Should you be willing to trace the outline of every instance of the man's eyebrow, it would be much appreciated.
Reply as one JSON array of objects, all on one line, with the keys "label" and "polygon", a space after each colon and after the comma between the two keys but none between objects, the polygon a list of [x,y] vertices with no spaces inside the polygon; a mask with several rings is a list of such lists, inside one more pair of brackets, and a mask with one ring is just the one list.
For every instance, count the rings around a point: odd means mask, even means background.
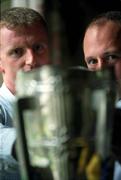
[{"label": "man's eyebrow", "polygon": [[16,46],[11,46],[10,49],[11,50],[22,48],[24,48],[24,46],[18,45],[14,45]]},{"label": "man's eyebrow", "polygon": [[95,57],[91,56],[87,57],[85,57],[85,60],[88,61],[91,59],[97,59]]},{"label": "man's eyebrow", "polygon": [[107,56],[111,54],[114,54],[120,57],[121,57],[121,52],[117,51],[109,51],[107,52],[106,52],[102,55]]}]

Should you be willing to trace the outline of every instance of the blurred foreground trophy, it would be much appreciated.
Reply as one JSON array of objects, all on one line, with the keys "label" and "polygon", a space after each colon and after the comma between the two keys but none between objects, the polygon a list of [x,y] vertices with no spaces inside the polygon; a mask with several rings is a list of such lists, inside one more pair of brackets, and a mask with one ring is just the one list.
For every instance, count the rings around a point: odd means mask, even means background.
[{"label": "blurred foreground trophy", "polygon": [[33,179],[32,176],[34,170],[37,173],[39,173],[37,179],[54,179],[52,180],[68,179],[67,174],[67,149],[66,145],[68,140],[67,127],[67,122],[71,115],[70,111],[71,109],[71,104],[68,92],[68,87],[64,85],[62,78],[58,69],[55,69],[50,66],[44,66],[37,70],[27,73],[20,72],[18,75],[17,88],[17,94],[18,98],[17,102],[18,108],[18,119],[17,123],[18,131],[18,139],[20,144],[19,149],[21,155],[20,159],[22,166],[22,179]]},{"label": "blurred foreground trophy", "polygon": [[[108,175],[110,172],[110,164],[105,166],[105,163],[111,155],[112,124],[113,115],[116,97],[116,90],[112,71],[104,70],[106,71],[92,72],[82,68],[79,69],[71,68],[65,72],[53,66],[44,66],[40,68],[27,73],[20,71],[18,74],[16,84],[17,82],[16,121],[18,144],[18,156],[21,168],[21,174],[22,180],[97,180],[104,179],[108,180]],[[111,174],[109,178],[111,180]]]}]

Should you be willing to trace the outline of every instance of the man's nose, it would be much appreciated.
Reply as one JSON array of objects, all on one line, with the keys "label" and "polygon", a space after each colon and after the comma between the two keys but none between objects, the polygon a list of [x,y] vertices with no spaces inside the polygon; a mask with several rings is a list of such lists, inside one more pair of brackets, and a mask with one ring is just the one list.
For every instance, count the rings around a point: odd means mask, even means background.
[{"label": "man's nose", "polygon": [[34,66],[36,63],[36,61],[35,54],[32,49],[28,49],[26,52],[26,57],[25,64],[28,65]]},{"label": "man's nose", "polygon": [[107,65],[104,59],[102,58],[98,58],[98,70],[104,69]]}]

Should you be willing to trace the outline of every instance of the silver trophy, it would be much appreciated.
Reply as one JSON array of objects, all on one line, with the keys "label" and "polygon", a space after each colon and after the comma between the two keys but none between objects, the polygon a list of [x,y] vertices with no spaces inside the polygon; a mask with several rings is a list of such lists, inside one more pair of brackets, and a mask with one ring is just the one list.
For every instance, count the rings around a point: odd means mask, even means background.
[{"label": "silver trophy", "polygon": [[[102,169],[102,162],[106,160],[110,156],[111,152],[112,121],[116,98],[116,84],[114,80],[114,75],[112,71],[108,70],[96,72],[92,72],[84,68],[70,68],[65,71],[53,66],[45,66],[27,73],[20,71],[18,74],[16,84],[17,84],[16,121],[15,125],[18,133],[18,154],[20,165],[22,180],[40,179],[45,180],[89,180],[95,176],[96,180],[101,179],[103,174]],[[93,172],[91,168],[97,169]]]}]

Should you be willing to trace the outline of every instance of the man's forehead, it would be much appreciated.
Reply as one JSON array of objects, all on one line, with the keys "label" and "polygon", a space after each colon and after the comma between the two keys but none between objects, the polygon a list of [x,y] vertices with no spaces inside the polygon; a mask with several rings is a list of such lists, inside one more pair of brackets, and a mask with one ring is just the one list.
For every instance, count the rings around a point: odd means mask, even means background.
[{"label": "man's forehead", "polygon": [[121,24],[117,23],[113,21],[108,21],[103,24],[93,24],[88,27],[86,33],[84,34],[86,34],[91,31],[97,31],[101,33],[101,31],[110,32],[108,33],[112,32],[116,34],[121,34]]},{"label": "man's forehead", "polygon": [[5,42],[9,41],[7,42],[12,41],[13,37],[14,39],[16,35],[16,31],[8,29],[9,28],[4,27],[0,29],[0,39],[1,43],[5,41],[7,41]]},{"label": "man's forehead", "polygon": [[100,25],[95,25],[95,24],[89,27],[86,32],[85,35],[84,40],[84,44],[86,40],[86,44],[87,43],[91,41],[92,43],[95,39],[96,40],[99,42],[100,40],[104,42],[106,41],[106,40],[110,42],[115,42],[118,46],[119,42],[121,47],[121,26],[118,25],[118,27],[116,23],[110,22],[109,23],[107,22],[104,26]]}]

